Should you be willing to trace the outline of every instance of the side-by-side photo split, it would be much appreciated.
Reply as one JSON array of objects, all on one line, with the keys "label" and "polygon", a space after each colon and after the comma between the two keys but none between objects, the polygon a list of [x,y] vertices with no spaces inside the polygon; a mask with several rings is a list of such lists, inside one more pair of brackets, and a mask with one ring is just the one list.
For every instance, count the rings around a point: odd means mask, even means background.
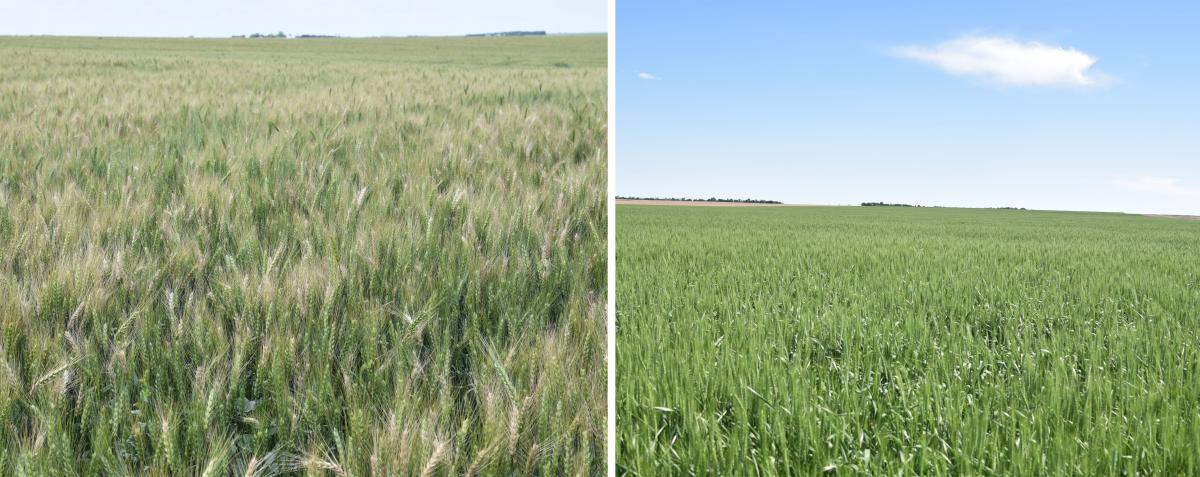
[{"label": "side-by-side photo split", "polygon": [[25,476],[1036,476],[1191,476],[1200,474],[1200,92],[1200,6],[1185,1],[835,2],[627,0],[255,1],[50,0],[0,3],[0,475]]}]

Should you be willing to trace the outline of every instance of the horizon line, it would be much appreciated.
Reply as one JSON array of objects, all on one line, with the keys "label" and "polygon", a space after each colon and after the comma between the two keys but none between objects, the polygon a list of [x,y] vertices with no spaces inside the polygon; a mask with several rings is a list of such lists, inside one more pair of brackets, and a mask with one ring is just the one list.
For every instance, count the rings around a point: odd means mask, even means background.
[{"label": "horizon line", "polygon": [[918,209],[956,209],[979,210],[1005,210],[1031,212],[1095,213],[1129,215],[1168,218],[1179,218],[1195,220],[1200,220],[1200,214],[1183,214],[1159,212],[1132,212],[1111,210],[1055,209],[1003,206],[978,206],[974,207],[962,206],[930,205],[920,205],[916,204],[904,205],[863,206],[865,202],[855,203],[805,203],[783,202],[772,204],[763,204],[741,200],[722,202],[709,201],[705,199],[671,198],[631,198],[627,196],[614,196],[614,201],[636,202],[641,201],[676,202],[682,205],[691,205],[698,202],[702,206],[707,203],[742,204],[749,206],[761,206],[826,207],[868,207]]},{"label": "horizon line", "polygon": [[[247,36],[257,33],[266,35],[275,33],[254,32],[231,35],[218,36],[200,35],[167,36],[151,35],[104,35],[82,34],[12,34],[0,33],[0,38],[101,38],[124,39],[244,39],[252,39]],[[322,38],[303,38],[307,39],[377,39],[400,38],[446,38],[475,37],[473,35],[488,35],[510,31],[537,31],[535,30],[507,30],[505,31],[481,32],[454,34],[419,34],[405,35],[401,34],[389,35],[344,35],[321,33],[303,33],[295,34],[282,38],[252,38],[256,39],[300,39],[295,35],[329,35]],[[594,32],[590,31],[570,32],[552,32],[545,29],[545,35],[526,35],[530,36],[559,36],[608,35],[607,31]],[[504,37],[497,34],[495,37]]]}]

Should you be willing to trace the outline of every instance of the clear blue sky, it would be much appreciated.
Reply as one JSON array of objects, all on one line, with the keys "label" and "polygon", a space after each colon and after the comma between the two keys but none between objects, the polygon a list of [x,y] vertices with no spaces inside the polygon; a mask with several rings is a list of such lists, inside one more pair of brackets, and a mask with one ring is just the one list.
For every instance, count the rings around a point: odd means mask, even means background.
[{"label": "clear blue sky", "polygon": [[410,0],[406,1],[364,0],[331,1],[327,0],[220,0],[198,1],[166,0],[111,0],[102,2],[81,0],[2,0],[0,4],[0,35],[200,36],[222,36],[283,31],[290,34],[334,34],[348,36],[452,35],[513,30],[544,30],[555,33],[603,32],[607,30],[607,2],[603,0]]},{"label": "clear blue sky", "polygon": [[1010,2],[894,2],[836,1],[789,2],[623,1],[617,4],[617,189],[618,195],[761,198],[796,203],[847,204],[874,201],[969,207],[1011,206],[1048,209],[1200,214],[1200,4],[1193,2],[1014,1]]}]

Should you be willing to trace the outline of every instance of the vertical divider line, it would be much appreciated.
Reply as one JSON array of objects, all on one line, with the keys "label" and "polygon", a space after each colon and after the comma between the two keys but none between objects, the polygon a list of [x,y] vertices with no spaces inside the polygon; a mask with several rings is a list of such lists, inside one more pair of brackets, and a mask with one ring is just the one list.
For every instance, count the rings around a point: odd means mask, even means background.
[{"label": "vertical divider line", "polygon": [[617,441],[616,436],[617,415],[616,406],[616,360],[617,356],[616,337],[616,212],[615,204],[616,154],[616,14],[616,0],[608,0],[608,41],[607,68],[608,79],[607,138],[607,212],[608,216],[607,239],[607,314],[606,321],[607,407],[607,440],[606,453],[607,475],[616,476]]}]

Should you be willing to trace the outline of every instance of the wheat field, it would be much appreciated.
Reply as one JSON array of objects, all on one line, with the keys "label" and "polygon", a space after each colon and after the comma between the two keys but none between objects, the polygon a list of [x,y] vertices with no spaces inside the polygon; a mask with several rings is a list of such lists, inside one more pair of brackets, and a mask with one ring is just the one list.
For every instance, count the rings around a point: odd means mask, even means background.
[{"label": "wheat field", "polygon": [[618,463],[621,475],[1196,475],[1200,471],[1200,293],[1200,222],[1121,214],[888,207],[698,207],[622,205],[617,214]]},{"label": "wheat field", "polygon": [[538,38],[247,39],[0,38],[0,282],[0,473],[8,475],[594,475],[604,472],[606,85],[606,37],[585,35]]}]

